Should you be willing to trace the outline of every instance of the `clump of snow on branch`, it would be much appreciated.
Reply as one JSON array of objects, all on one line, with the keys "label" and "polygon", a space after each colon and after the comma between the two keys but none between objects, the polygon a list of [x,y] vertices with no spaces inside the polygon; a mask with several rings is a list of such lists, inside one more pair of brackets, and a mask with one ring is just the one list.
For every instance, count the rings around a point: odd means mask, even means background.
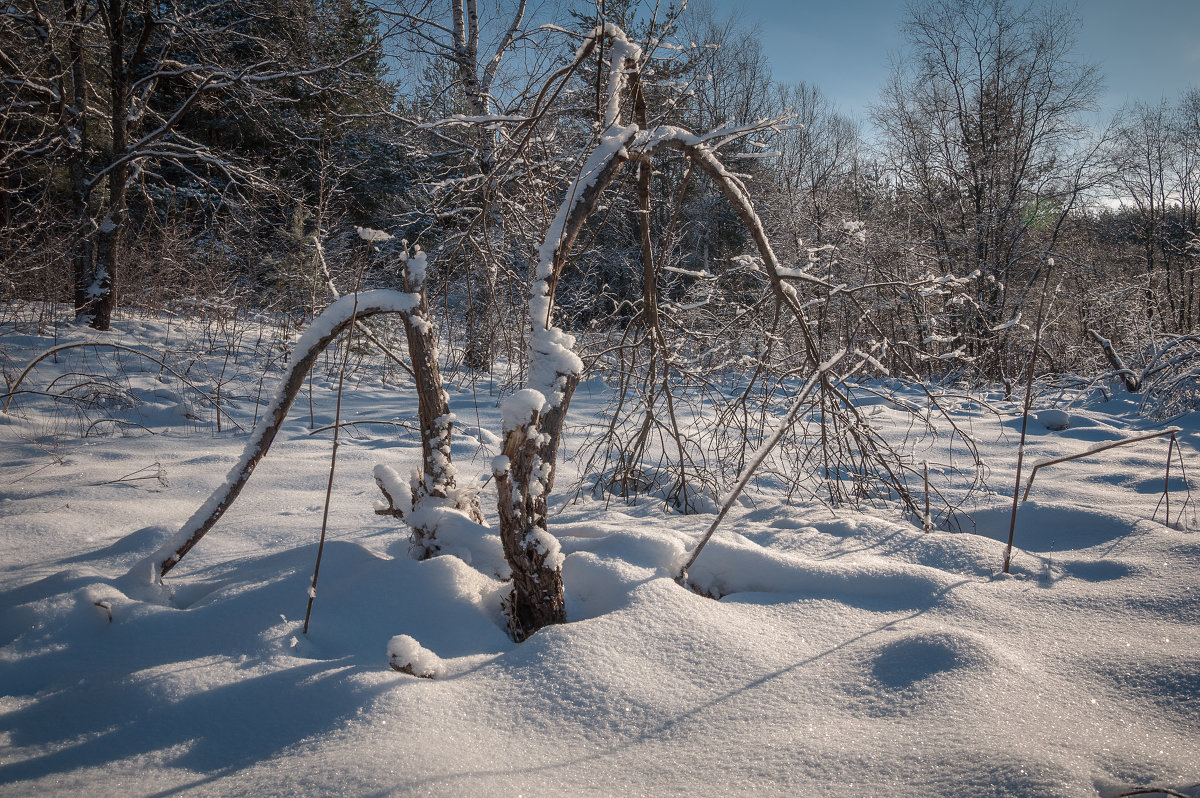
[{"label": "clump of snow on branch", "polygon": [[377,229],[356,226],[355,229],[359,238],[370,243],[379,243],[393,239],[392,235]]},{"label": "clump of snow on branch", "polygon": [[411,287],[415,290],[419,290],[424,283],[427,273],[427,255],[419,247],[414,249],[414,252],[410,255],[406,253],[402,257],[406,265],[409,280]]},{"label": "clump of snow on branch", "polygon": [[844,220],[842,227],[845,234],[860,245],[865,245],[866,239],[865,223],[858,220]]},{"label": "clump of snow on branch", "polygon": [[387,648],[389,666],[394,670],[410,674],[422,678],[434,679],[442,675],[445,669],[443,662],[437,655],[422,646],[413,638],[407,635],[397,635],[390,640]]},{"label": "clump of snow on branch", "polygon": [[411,488],[396,470],[386,464],[377,464],[373,470],[373,476],[377,485],[388,500],[388,505],[381,502],[376,503],[376,513],[381,514],[397,514],[401,517],[406,517],[412,513],[412,505]]},{"label": "clump of snow on branch", "polygon": [[565,559],[558,539],[546,530],[535,524],[530,527],[526,533],[524,544],[525,548],[534,548],[543,558],[544,566],[548,569],[555,570],[561,568]]},{"label": "clump of snow on branch", "polygon": [[[546,396],[536,389],[527,388],[519,391],[504,400],[501,406],[502,428],[506,433],[529,423],[533,414],[540,413],[546,404]],[[496,470],[497,463],[493,460],[493,470]],[[507,468],[506,462],[503,467]]]}]

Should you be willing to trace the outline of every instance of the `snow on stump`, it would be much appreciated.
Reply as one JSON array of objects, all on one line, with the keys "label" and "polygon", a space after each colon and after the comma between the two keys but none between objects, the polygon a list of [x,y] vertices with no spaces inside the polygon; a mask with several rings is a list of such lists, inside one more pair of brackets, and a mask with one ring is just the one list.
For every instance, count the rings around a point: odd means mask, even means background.
[{"label": "snow on stump", "polygon": [[442,675],[444,671],[443,662],[436,654],[420,645],[415,639],[407,635],[397,635],[388,642],[388,656],[389,666],[394,670],[423,678],[434,679]]},{"label": "snow on stump", "polygon": [[1066,430],[1070,425],[1070,415],[1065,411],[1057,409],[1047,409],[1037,413],[1036,418],[1047,430],[1056,431]]}]

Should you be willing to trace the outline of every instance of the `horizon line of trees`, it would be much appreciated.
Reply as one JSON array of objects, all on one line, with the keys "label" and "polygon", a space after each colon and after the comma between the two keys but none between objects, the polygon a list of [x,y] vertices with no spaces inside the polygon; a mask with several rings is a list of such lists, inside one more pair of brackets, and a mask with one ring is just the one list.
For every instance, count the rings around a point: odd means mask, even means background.
[{"label": "horizon line of trees", "polygon": [[[522,301],[537,247],[580,156],[597,135],[607,101],[599,65],[581,65],[551,98],[534,92],[568,63],[584,31],[616,23],[643,47],[639,70],[652,122],[704,131],[781,120],[726,146],[783,262],[832,284],[891,283],[924,275],[971,282],[968,291],[937,291],[874,311],[872,336],[888,339],[892,353],[920,349],[925,374],[1012,383],[1028,351],[1030,303],[1053,256],[1059,295],[1043,368],[1092,373],[1104,363],[1086,331],[1095,329],[1136,355],[1158,337],[1193,334],[1200,323],[1196,279],[1200,244],[1200,88],[1170,102],[1133,104],[1099,132],[1085,122],[1095,108],[1100,72],[1073,59],[1072,16],[1053,4],[1033,6],[996,0],[934,0],[914,5],[904,27],[908,48],[871,114],[881,137],[877,147],[813,85],[778,85],[752,31],[708,15],[625,0],[569,7],[551,28],[531,19],[524,0],[412,0],[385,4],[359,0],[171,2],[75,0],[50,4],[25,0],[0,11],[3,81],[0,110],[0,261],[5,299],[71,301],[77,318],[105,330],[117,309],[219,301],[308,317],[330,301],[329,278],[342,290],[398,283],[396,259],[363,260],[354,227],[380,228],[429,251],[431,301],[468,368],[487,371],[502,351],[520,360]],[[712,181],[681,157],[655,162],[650,219],[666,316],[684,337],[755,309],[761,287],[750,240]],[[620,199],[587,225],[585,243],[569,265],[556,301],[569,322],[598,347],[640,311],[644,271],[637,208]],[[835,294],[824,298],[814,319],[822,345],[832,350],[864,336],[861,320]],[[755,358],[772,332],[768,320],[721,333],[730,356]]]}]

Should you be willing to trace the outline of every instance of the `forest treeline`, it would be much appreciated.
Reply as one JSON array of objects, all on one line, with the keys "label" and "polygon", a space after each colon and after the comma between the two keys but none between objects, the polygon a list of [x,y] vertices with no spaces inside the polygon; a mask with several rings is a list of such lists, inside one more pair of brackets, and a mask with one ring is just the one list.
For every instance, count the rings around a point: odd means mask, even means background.
[{"label": "forest treeline", "polygon": [[[1040,293],[1053,292],[1038,370],[1084,375],[1144,366],[1167,340],[1197,332],[1200,247],[1200,91],[1116,110],[1096,107],[1103,74],[1071,50],[1076,19],[1056,6],[972,0],[932,0],[914,5],[904,23],[905,52],[866,121],[848,118],[816,86],[778,84],[752,29],[700,12],[628,0],[531,11],[523,0],[307,0],[23,1],[0,9],[0,224],[0,289],[6,299],[73,303],[75,316],[105,330],[116,312],[163,308],[218,312],[247,309],[308,318],[345,290],[399,285],[401,240],[428,253],[430,306],[456,361],[478,371],[523,359],[527,282],[560,201],[601,135],[608,98],[602,65],[621,55],[602,40],[594,61],[569,66],[586,34],[612,23],[638,44],[639,105],[649,127],[702,131],[749,194],[776,254],[796,282],[823,351],[878,345],[872,369],[919,376],[1019,383]],[[652,175],[626,171],[587,220],[556,289],[556,309],[593,359],[621,355],[651,315],[683,373],[764,367],[785,375],[793,352],[751,235],[714,180],[681,153],[655,158]],[[392,244],[364,241],[358,227],[391,233]],[[645,179],[650,201],[640,208],[636,182]],[[854,302],[844,301],[839,285],[860,288]]]}]

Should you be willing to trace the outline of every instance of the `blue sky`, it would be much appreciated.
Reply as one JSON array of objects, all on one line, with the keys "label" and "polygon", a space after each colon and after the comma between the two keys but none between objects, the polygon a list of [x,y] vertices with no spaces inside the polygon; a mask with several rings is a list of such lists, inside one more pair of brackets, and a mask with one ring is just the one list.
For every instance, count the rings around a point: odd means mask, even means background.
[{"label": "blue sky", "polygon": [[[716,12],[723,17],[733,12],[744,25],[760,24],[762,41],[777,81],[804,81],[814,84],[846,114],[863,118],[889,74],[889,58],[904,46],[898,27],[905,14],[905,2],[894,0],[713,0]],[[1106,82],[1100,99],[1105,117],[1129,99],[1156,101],[1163,97],[1173,102],[1189,86],[1200,87],[1200,0],[1079,0],[1076,58],[1099,65]]]}]

